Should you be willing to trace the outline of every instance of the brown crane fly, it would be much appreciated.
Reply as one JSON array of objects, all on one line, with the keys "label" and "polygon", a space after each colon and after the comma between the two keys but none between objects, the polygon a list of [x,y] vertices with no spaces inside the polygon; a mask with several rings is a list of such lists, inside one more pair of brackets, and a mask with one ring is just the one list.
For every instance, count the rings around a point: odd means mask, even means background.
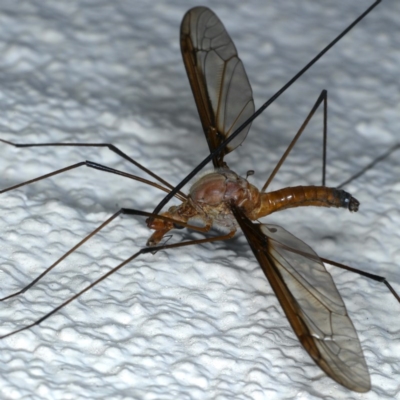
[{"label": "brown crane fly", "polygon": [[[212,159],[215,170],[198,179],[192,186],[188,195],[178,191],[181,186],[175,187],[141,165],[111,144],[67,143],[17,144],[0,139],[4,143],[18,147],[53,146],[83,146],[106,147],[132,163],[161,183],[157,183],[89,161],[78,163],[6,189],[2,193],[79,167],[84,166],[124,176],[158,188],[180,199],[182,203],[161,214],[128,209],[121,209],[78,243],[28,285],[19,291],[0,299],[2,301],[18,295],[26,291],[63,260],[122,213],[146,216],[148,225],[154,231],[147,243],[148,247],[142,249],[53,310],[35,322],[0,337],[4,338],[37,325],[141,254],[178,247],[232,238],[238,228],[242,230],[273,289],[296,335],[315,363],[330,377],[345,387],[358,392],[367,392],[370,388],[370,379],[367,366],[356,331],[348,315],[342,299],[330,275],[325,269],[323,261],[385,283],[400,303],[400,298],[385,279],[321,258],[306,244],[279,226],[252,222],[277,211],[293,207],[308,206],[334,207],[357,211],[359,204],[357,200],[344,190],[323,185],[290,187],[267,193],[267,188],[319,105],[324,102],[324,138],[326,139],[326,107],[327,92],[323,91],[302,126],[261,190],[230,170],[223,157],[244,142],[250,127],[249,122],[259,114],[255,113],[252,90],[242,63],[231,39],[218,17],[209,8],[197,7],[188,11],[183,19],[181,27],[181,48],[184,62],[210,152],[208,160]],[[223,235],[173,244],[158,244],[171,229],[184,227],[207,233],[213,226],[222,227],[227,233]],[[376,5],[379,1],[371,7],[285,86],[268,105],[292,83]],[[189,225],[194,218],[202,222],[202,226]],[[201,166],[194,170],[193,176]]]}]

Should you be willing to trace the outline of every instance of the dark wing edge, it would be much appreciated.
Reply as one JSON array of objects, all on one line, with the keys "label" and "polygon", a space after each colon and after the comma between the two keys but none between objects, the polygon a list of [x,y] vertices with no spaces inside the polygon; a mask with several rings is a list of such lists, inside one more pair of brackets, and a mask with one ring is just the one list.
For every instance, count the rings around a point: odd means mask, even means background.
[{"label": "dark wing edge", "polygon": [[331,276],[315,252],[306,244],[279,226],[272,225],[256,224],[250,221],[239,208],[232,206],[232,210],[252,250],[271,285],[292,327],[303,346],[318,366],[329,376],[344,387],[357,392],[368,392],[371,386],[368,369],[355,328],[347,313],[345,306]]},{"label": "dark wing edge", "polygon": [[[183,59],[203,128],[211,153],[255,112],[254,103],[251,87],[242,62],[239,58],[234,44],[219,18],[209,9],[205,7],[196,7],[189,10],[184,16],[181,26],[181,50]],[[232,151],[244,141],[250,128],[250,123],[228,145],[219,155],[213,158],[214,168],[220,168],[225,166],[223,159],[225,155]]]}]

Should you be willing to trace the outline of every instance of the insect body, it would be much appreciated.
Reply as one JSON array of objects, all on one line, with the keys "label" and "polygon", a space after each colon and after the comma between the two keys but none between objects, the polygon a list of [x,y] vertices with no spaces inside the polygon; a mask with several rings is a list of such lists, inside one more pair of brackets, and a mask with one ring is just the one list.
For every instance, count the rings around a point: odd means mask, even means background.
[{"label": "insect body", "polygon": [[[188,198],[179,206],[173,206],[159,218],[148,218],[148,226],[155,231],[148,241],[148,245],[156,245],[166,233],[181,222],[185,225],[192,218],[199,218],[204,224],[203,231],[208,231],[214,223],[230,231],[229,237],[233,236],[238,226],[242,229],[253,251],[278,298],[294,330],[304,347],[317,364],[330,376],[343,385],[353,390],[362,392],[370,390],[370,381],[367,367],[356,332],[332,279],[319,258],[308,246],[280,227],[251,222],[279,210],[292,207],[307,206],[341,207],[354,211],[358,210],[359,202],[345,191],[324,186],[290,187],[265,194],[270,178],[261,191],[229,169],[223,157],[241,144],[246,137],[249,125],[222,152],[212,159],[217,170],[202,177],[192,186]],[[242,63],[237,54],[234,44],[220,21],[212,11],[204,7],[197,7],[187,12],[181,26],[181,46],[183,58],[204,131],[211,153],[245,121],[254,113],[252,91]]]},{"label": "insect body", "polygon": [[312,186],[290,187],[267,193],[262,193],[245,179],[228,169],[222,169],[201,177],[191,188],[188,199],[179,206],[172,206],[163,216],[173,219],[175,223],[165,220],[152,219],[149,227],[156,230],[149,240],[147,245],[155,245],[159,243],[163,236],[176,225],[179,221],[187,223],[190,218],[196,218],[204,222],[207,231],[213,224],[227,229],[234,233],[238,225],[236,219],[232,213],[232,206],[239,207],[249,220],[257,220],[274,212],[294,207],[307,206],[340,207],[354,211],[358,210],[359,202],[348,193],[343,190],[332,188]]},{"label": "insect body", "polygon": [[[204,7],[196,7],[186,13],[181,25],[181,48],[183,58],[209,148],[212,152],[244,122],[254,113],[254,104],[251,87],[242,62],[230,37],[218,17],[210,10]],[[342,190],[332,189],[324,187],[308,187],[288,188],[270,193],[260,193],[258,189],[229,169],[223,157],[241,144],[246,137],[250,126],[247,126],[219,155],[213,158],[213,163],[217,170],[203,177],[192,186],[188,200],[178,207],[172,207],[163,216],[187,223],[189,218],[195,217],[203,221],[207,230],[214,224],[222,226],[232,231],[236,230],[237,224],[231,212],[231,204],[241,208],[249,219],[256,220],[273,212],[287,208],[310,205],[332,207],[344,207],[354,211],[358,210],[358,201]],[[175,225],[170,221],[149,219],[149,227],[156,231],[148,241],[148,245],[155,245]]]},{"label": "insect body", "polygon": [[[78,293],[38,320],[1,337],[6,337],[39,324],[51,315],[142,254],[161,250],[231,238],[238,228],[242,230],[273,289],[295,333],[310,356],[330,377],[351,390],[362,392],[370,390],[370,379],[368,370],[357,334],[331,276],[326,270],[322,261],[313,250],[300,240],[279,226],[255,223],[259,218],[284,209],[303,206],[316,206],[346,208],[351,211],[358,211],[359,202],[344,190],[319,186],[306,186],[290,187],[266,193],[267,187],[304,128],[302,127],[261,190],[230,170],[224,157],[242,143],[248,133],[249,125],[235,133],[242,124],[254,115],[254,105],[251,88],[243,66],[232,41],[221,22],[212,11],[204,7],[196,7],[187,12],[181,26],[181,46],[183,58],[215,169],[195,182],[187,196],[110,144],[70,144],[66,143],[18,144],[2,140],[2,142],[19,147],[50,146],[89,146],[106,147],[137,166],[161,183],[157,183],[89,161],[78,163],[4,190],[3,192],[84,166],[138,180],[174,195],[181,200],[180,204],[159,215],[122,208],[67,252],[22,290],[0,300],[5,300],[20,294],[27,290],[58,264],[122,213],[148,216],[148,226],[155,231],[147,242],[148,246],[129,257]],[[229,232],[225,235],[173,244],[158,245],[166,233],[175,228],[189,227],[204,232],[209,231],[214,224]],[[384,282],[400,302],[399,297],[384,279],[368,274],[363,275]],[[192,219],[200,220],[203,226],[190,226]],[[234,138],[227,146],[219,150],[225,139]],[[314,109],[327,97],[323,91]],[[313,114],[313,109],[304,125]]]}]

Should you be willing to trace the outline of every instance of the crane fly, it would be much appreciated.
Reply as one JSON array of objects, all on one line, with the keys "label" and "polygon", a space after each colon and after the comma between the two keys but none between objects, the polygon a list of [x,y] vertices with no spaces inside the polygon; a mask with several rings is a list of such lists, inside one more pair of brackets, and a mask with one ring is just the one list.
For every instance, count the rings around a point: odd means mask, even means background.
[{"label": "crane fly", "polygon": [[[111,144],[74,144],[64,143],[18,144],[3,140],[1,142],[18,147],[53,146],[83,146],[106,147],[132,163],[154,178],[158,183],[90,161],[81,162],[3,190],[2,193],[84,166],[134,179],[157,188],[179,199],[181,203],[160,214],[122,208],[72,248],[23,289],[0,300],[4,301],[27,291],[52,269],[121,214],[146,216],[148,227],[154,231],[148,240],[146,246],[37,321],[2,336],[7,337],[37,325],[141,254],[191,245],[230,239],[241,229],[273,289],[294,331],[305,349],[318,366],[330,377],[352,391],[365,392],[370,389],[370,379],[367,366],[356,331],[348,315],[343,301],[323,262],[327,262],[385,283],[399,302],[400,298],[385,279],[321,258],[307,245],[280,226],[255,222],[271,213],[294,207],[312,206],[344,208],[354,212],[358,210],[359,202],[350,194],[341,189],[323,186],[307,186],[289,187],[270,192],[266,190],[317,108],[323,103],[326,117],[327,92],[323,91],[302,126],[260,191],[245,178],[241,177],[229,168],[224,157],[239,146],[245,139],[250,128],[250,122],[258,115],[255,111],[251,86],[232,40],[219,19],[209,8],[195,7],[187,12],[183,19],[181,27],[181,49],[184,62],[210,152],[208,159],[212,161],[215,169],[197,180],[192,186],[188,195],[184,193],[135,161]],[[207,233],[213,227],[220,227],[226,232],[222,235],[172,244],[162,244],[166,234],[175,228],[186,228]],[[274,99],[341,38],[341,34],[282,89]],[[379,3],[379,0],[348,28],[345,33]],[[324,118],[324,135],[326,138],[326,118]],[[200,224],[192,225],[192,220],[197,220]]]}]

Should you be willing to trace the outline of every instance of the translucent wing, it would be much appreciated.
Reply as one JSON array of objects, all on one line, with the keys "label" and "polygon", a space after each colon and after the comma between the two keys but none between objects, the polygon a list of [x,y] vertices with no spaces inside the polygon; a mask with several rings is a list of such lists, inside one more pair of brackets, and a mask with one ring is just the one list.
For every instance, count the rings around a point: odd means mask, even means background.
[{"label": "translucent wing", "polygon": [[252,223],[238,208],[231,208],[263,270],[269,281],[293,329],[304,347],[316,363],[333,379],[342,385],[354,391],[365,392],[370,389],[370,379],[367,367],[356,331],[348,315],[342,299],[330,275],[315,252],[303,242],[279,226]]},{"label": "translucent wing", "polygon": [[[181,25],[181,49],[184,62],[196,103],[206,138],[211,152],[228,137],[245,121],[254,113],[254,104],[252,94],[252,90],[242,63],[238,57],[236,49],[230,37],[218,17],[209,9],[205,7],[196,7],[186,12]],[[215,168],[224,166],[223,157],[241,144],[247,135],[250,125],[248,125],[220,154],[213,159]]]}]

